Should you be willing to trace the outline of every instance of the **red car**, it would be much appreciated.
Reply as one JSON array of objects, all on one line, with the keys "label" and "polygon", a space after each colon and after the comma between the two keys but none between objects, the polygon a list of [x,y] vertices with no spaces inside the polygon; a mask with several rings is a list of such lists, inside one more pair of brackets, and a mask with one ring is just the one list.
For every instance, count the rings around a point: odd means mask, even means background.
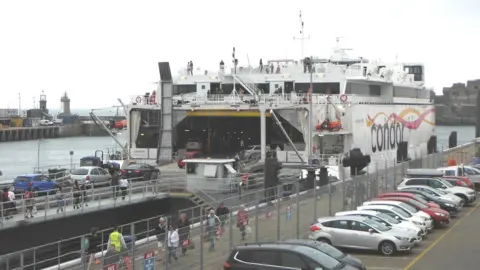
[{"label": "red car", "polygon": [[454,183],[458,186],[462,186],[470,188],[475,190],[475,188],[473,184],[468,177],[464,176],[444,176],[442,178],[448,181],[449,180],[456,180],[456,183]]},{"label": "red car", "polygon": [[438,204],[431,202],[426,201],[426,200],[419,196],[415,194],[411,193],[400,193],[391,192],[387,193],[384,193],[378,196],[379,198],[394,197],[404,197],[412,199],[417,201],[428,206],[428,207],[441,209],[441,208]]},{"label": "red car", "polygon": [[375,198],[371,200],[375,201],[388,200],[393,201],[397,201],[406,203],[420,211],[422,211],[428,214],[433,219],[435,226],[438,226],[448,224],[450,221],[450,216],[448,212],[444,210],[436,208],[431,208],[424,204],[417,201],[416,200],[405,197],[386,197],[384,198]]},{"label": "red car", "polygon": [[198,158],[200,155],[200,151],[193,151],[189,152],[186,152],[185,156],[184,157],[179,159],[177,162],[178,167],[181,169],[185,167],[185,163],[182,161],[185,159],[189,159]]}]

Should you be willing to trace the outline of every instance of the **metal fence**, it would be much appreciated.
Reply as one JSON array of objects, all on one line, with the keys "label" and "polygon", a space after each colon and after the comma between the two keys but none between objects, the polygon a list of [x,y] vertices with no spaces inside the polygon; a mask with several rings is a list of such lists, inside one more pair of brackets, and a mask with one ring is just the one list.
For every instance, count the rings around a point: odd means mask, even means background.
[{"label": "metal fence", "polygon": [[[241,193],[226,194],[218,201],[212,201],[214,197],[210,198],[210,202],[198,207],[183,210],[178,214],[186,214],[190,221],[190,227],[179,229],[180,239],[176,252],[169,251],[169,237],[156,238],[160,215],[122,226],[120,230],[127,239],[127,246],[121,256],[111,257],[106,255],[108,238],[111,228],[100,232],[96,256],[92,268],[125,269],[153,268],[155,264],[162,264],[164,269],[220,269],[227,258],[232,247],[250,242],[282,240],[292,238],[304,238],[308,235],[310,226],[318,217],[332,215],[339,211],[354,209],[365,201],[384,192],[394,190],[405,175],[406,170],[410,168],[434,168],[446,165],[446,161],[456,154],[451,150],[422,157],[422,158],[401,163],[389,164],[378,162],[371,163],[366,174],[348,179],[341,173],[338,181],[310,190],[302,190],[302,182],[295,182],[286,184],[267,190],[246,190]],[[5,255],[0,258],[0,269],[40,269],[51,267],[50,269],[81,269],[87,267],[88,261],[82,246],[85,235]],[[211,226],[207,219],[207,207],[217,208],[221,201],[230,209],[230,214],[219,217],[223,230],[216,226]],[[248,211],[248,225],[244,226],[238,222],[237,211],[243,207]],[[175,226],[179,225],[177,215],[164,217],[168,223]],[[182,243],[192,243],[184,249],[186,255],[181,257]],[[475,152],[474,146],[472,151],[468,150],[468,155],[473,156]]]}]

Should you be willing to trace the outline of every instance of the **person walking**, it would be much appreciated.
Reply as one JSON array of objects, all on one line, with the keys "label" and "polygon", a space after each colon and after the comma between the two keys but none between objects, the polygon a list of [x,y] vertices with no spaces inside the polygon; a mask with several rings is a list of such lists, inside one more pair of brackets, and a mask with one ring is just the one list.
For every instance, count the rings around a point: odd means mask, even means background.
[{"label": "person walking", "polygon": [[158,261],[162,261],[163,255],[165,251],[164,242],[165,244],[165,235],[167,232],[167,225],[164,217],[160,217],[159,219],[159,223],[155,229],[155,234],[157,238],[157,248],[158,246],[157,259]]},{"label": "person walking", "polygon": [[127,249],[127,246],[123,236],[119,231],[119,227],[118,226],[114,226],[114,229],[110,235],[109,234],[109,239],[107,245],[107,249],[108,249],[112,246],[114,247],[116,252],[118,253],[122,252],[123,249]]},{"label": "person walking", "polygon": [[55,196],[56,201],[57,205],[57,214],[64,211],[65,203],[65,196],[63,192],[62,193],[62,188],[59,186],[57,189]]},{"label": "person walking", "polygon": [[26,205],[25,219],[31,218],[35,217],[33,216],[34,200],[34,196],[31,187],[28,187],[27,191],[24,195],[25,207]]},{"label": "person walking", "polygon": [[119,185],[121,192],[122,200],[125,200],[125,196],[126,197],[129,184],[128,180],[124,177],[120,177],[122,178],[119,181]]},{"label": "person walking", "polygon": [[91,230],[90,235],[89,233],[86,237],[85,235],[84,246],[85,254],[87,255],[88,259],[88,263],[87,270],[91,270],[95,264],[95,253],[97,252],[98,246],[98,245],[101,241],[101,239],[99,239],[98,233],[98,229],[94,227]]},{"label": "person walking", "polygon": [[246,210],[244,205],[241,205],[239,210],[237,213],[237,228],[239,228],[241,235],[242,240],[245,240],[246,234],[246,226],[247,226],[249,221],[248,217],[248,213]]},{"label": "person walking", "polygon": [[111,184],[110,182],[112,189],[114,201],[115,200],[117,199],[118,188],[119,184],[120,176],[114,169],[110,169],[111,179]]},{"label": "person walking", "polygon": [[176,260],[174,261],[178,261],[178,259],[176,255],[176,250],[179,244],[179,237],[178,232],[174,226],[170,224],[169,229],[167,242],[168,250],[168,263],[171,263],[171,259],[172,257]]},{"label": "person walking", "polygon": [[226,222],[229,217],[230,210],[224,205],[224,202],[221,202],[219,206],[216,210],[216,215],[219,217],[220,221],[219,236],[222,236],[225,231],[224,226]]},{"label": "person walking", "polygon": [[186,255],[186,253],[190,244],[190,222],[186,214],[182,213],[180,216],[180,219],[178,225],[178,231],[180,240],[180,244],[182,248],[181,255],[182,256]]},{"label": "person walking", "polygon": [[74,209],[80,209],[80,205],[82,197],[82,193],[81,189],[77,180],[75,180],[72,188],[73,196],[74,202],[73,200],[73,205]]},{"label": "person walking", "polygon": [[214,251],[215,245],[215,239],[218,238],[216,234],[218,228],[220,224],[220,220],[215,214],[215,210],[211,209],[208,216],[207,221],[208,238],[210,243],[209,251]]}]

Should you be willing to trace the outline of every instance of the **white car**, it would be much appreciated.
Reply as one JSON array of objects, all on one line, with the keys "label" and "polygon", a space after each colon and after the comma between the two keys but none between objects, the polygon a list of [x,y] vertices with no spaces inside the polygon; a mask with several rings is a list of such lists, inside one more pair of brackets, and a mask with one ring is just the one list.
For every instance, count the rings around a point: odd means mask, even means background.
[{"label": "white car", "polygon": [[363,206],[364,205],[388,205],[397,207],[407,212],[412,215],[416,216],[423,219],[429,229],[433,228],[433,221],[431,217],[426,213],[422,211],[420,211],[413,207],[403,202],[396,201],[380,200],[378,201],[372,201],[364,202]]},{"label": "white car", "polygon": [[424,186],[410,185],[408,186],[398,187],[398,190],[408,191],[409,190],[416,190],[428,193],[429,194],[440,198],[451,202],[455,205],[459,205],[459,206],[463,207],[464,203],[464,200],[457,196],[451,193],[446,192],[442,190],[433,188],[428,186]]},{"label": "white car", "polygon": [[465,187],[451,185],[451,184],[443,179],[439,178],[407,178],[400,183],[398,187],[399,189],[403,187],[410,186],[429,186],[433,188],[440,189],[453,194],[461,198],[465,201],[465,204],[473,202],[476,200],[476,193],[473,189]]},{"label": "white car", "polygon": [[334,216],[359,216],[366,217],[373,220],[383,224],[388,227],[411,232],[418,236],[415,239],[415,243],[418,243],[422,241],[422,236],[426,234],[421,229],[410,222],[402,222],[393,217],[383,213],[375,211],[369,210],[356,210],[352,211],[337,212]]},{"label": "white car", "polygon": [[423,219],[419,217],[412,215],[399,208],[393,206],[385,205],[371,205],[367,206],[360,206],[356,208],[359,210],[376,211],[390,216],[402,223],[412,224],[422,230],[423,235],[426,235],[429,229]]}]

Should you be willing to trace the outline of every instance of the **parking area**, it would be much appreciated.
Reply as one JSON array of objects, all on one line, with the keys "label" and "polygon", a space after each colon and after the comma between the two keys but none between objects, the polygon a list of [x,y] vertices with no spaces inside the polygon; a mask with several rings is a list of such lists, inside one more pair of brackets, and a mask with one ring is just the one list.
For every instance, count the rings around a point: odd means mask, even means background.
[{"label": "parking area", "polygon": [[393,256],[387,257],[374,252],[362,252],[351,250],[345,250],[350,254],[362,260],[368,270],[428,270],[459,269],[478,269],[478,256],[480,249],[476,236],[480,227],[480,212],[477,210],[480,203],[476,203],[472,206],[466,207],[459,213],[457,217],[453,218],[450,224],[442,228],[435,228],[421,243],[414,247],[410,253],[398,254]]}]

